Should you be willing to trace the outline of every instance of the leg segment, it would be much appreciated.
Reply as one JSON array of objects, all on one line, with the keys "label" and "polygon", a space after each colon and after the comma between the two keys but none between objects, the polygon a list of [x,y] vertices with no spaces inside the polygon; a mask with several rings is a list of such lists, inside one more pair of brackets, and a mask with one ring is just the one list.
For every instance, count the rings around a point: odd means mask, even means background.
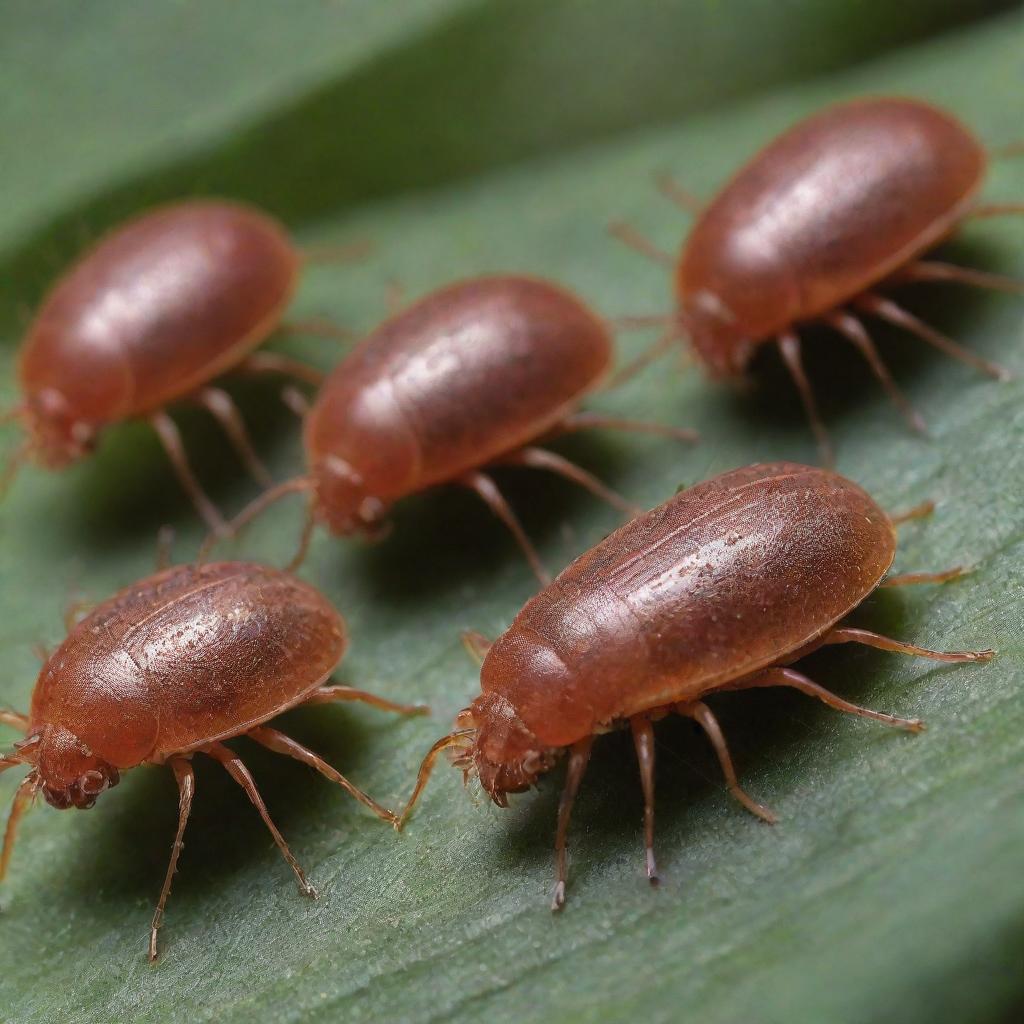
[{"label": "leg segment", "polygon": [[609,388],[617,387],[625,383],[650,364],[662,356],[678,341],[681,336],[678,325],[674,323],[666,330],[650,345],[631,361],[616,371],[608,384]]},{"label": "leg segment", "polygon": [[201,517],[215,536],[222,537],[230,534],[230,529],[219,511],[200,486],[191,468],[177,427],[167,413],[161,410],[150,415],[149,420],[160,440],[184,489],[188,494]]},{"label": "leg segment", "polygon": [[911,429],[924,435],[928,431],[922,416],[913,407],[898,387],[881,358],[873,341],[861,322],[854,315],[844,312],[837,312],[828,316],[826,320],[834,329],[841,333],[857,347],[893,403],[901,412]]},{"label": "leg segment", "polygon": [[857,304],[862,308],[895,326],[903,328],[951,357],[967,364],[995,379],[1004,381],[1010,379],[1011,375],[1008,370],[972,352],[933,328],[897,304],[880,296],[868,293],[857,300]]},{"label": "leg segment", "polygon": [[644,511],[604,485],[599,479],[561,456],[547,450],[535,447],[526,447],[501,458],[500,464],[525,467],[550,471],[577,484],[631,518],[640,514]]},{"label": "leg segment", "polygon": [[913,732],[921,732],[925,725],[918,719],[905,719],[868,709],[848,702],[839,697],[795,670],[787,667],[774,667],[766,670],[758,675],[743,681],[730,689],[743,689],[759,687],[786,686],[794,688],[821,701],[830,707],[845,713],[878,721],[889,726]]},{"label": "leg segment", "polygon": [[993,290],[1015,293],[1024,292],[1024,281],[1001,275],[938,261],[920,261],[910,265],[898,275],[897,280],[915,282],[951,282]]},{"label": "leg segment", "polygon": [[324,373],[299,361],[275,352],[261,351],[250,354],[236,366],[239,371],[253,373],[274,373],[293,377],[316,387],[321,385],[325,377]]},{"label": "leg segment", "polygon": [[39,787],[39,779],[34,772],[26,776],[19,785],[14,798],[5,829],[2,848],[0,852],[0,882],[5,878],[9,864],[21,819],[32,802]]},{"label": "leg segment", "polygon": [[148,954],[149,962],[154,962],[158,955],[158,932],[163,923],[165,909],[170,893],[180,854],[183,847],[183,837],[190,814],[195,791],[195,777],[190,763],[186,758],[177,757],[170,759],[169,764],[174,774],[179,793],[179,817],[176,835],[162,888],[151,926]]},{"label": "leg segment", "polygon": [[640,421],[585,411],[569,414],[555,429],[554,434],[569,433],[593,429],[607,429],[650,434],[667,437],[686,442],[695,442],[700,439],[698,433],[692,429],[680,428],[654,422]]},{"label": "leg segment", "polygon": [[316,754],[278,730],[264,726],[249,729],[247,735],[260,744],[275,752],[289,756],[315,769],[328,779],[341,787],[380,818],[394,826],[398,823],[398,815],[377,803]]},{"label": "leg segment", "polygon": [[752,814],[770,824],[774,824],[777,820],[774,814],[764,806],[751,798],[740,786],[724,736],[716,719],[708,706],[701,701],[676,704],[675,711],[696,721],[704,730],[717,756],[730,793]]},{"label": "leg segment", "polygon": [[704,204],[700,198],[683,186],[668,172],[662,172],[655,175],[655,184],[661,194],[680,209],[689,214],[696,216],[702,212]]},{"label": "leg segment", "polygon": [[314,317],[301,320],[281,322],[276,330],[287,335],[309,335],[338,341],[351,342],[356,336],[355,332],[330,320],[323,318]]},{"label": "leg segment", "polygon": [[295,874],[301,892],[308,897],[317,898],[317,892],[307,880],[302,869],[292,854],[286,842],[274,824],[252,777],[245,765],[230,749],[217,741],[202,747],[202,751],[221,763],[231,776],[243,789],[257,810],[283,856]]},{"label": "leg segment", "polygon": [[636,252],[652,261],[671,268],[675,268],[675,260],[671,255],[660,249],[630,224],[622,221],[613,221],[608,228],[610,234]]},{"label": "leg segment", "polygon": [[478,666],[482,664],[493,643],[490,639],[476,631],[467,631],[462,633],[461,638],[466,651]]},{"label": "leg segment", "polygon": [[897,641],[863,629],[848,627],[839,627],[831,630],[823,637],[822,646],[852,642],[889,652],[906,654],[949,663],[974,662],[983,662],[991,660],[995,654],[994,650],[940,652]]},{"label": "leg segment", "polygon": [[566,875],[566,838],[573,804],[588,763],[593,741],[593,737],[588,737],[574,744],[570,749],[565,785],[559,802],[555,849],[556,855],[556,882],[551,907],[554,912],[559,910],[565,905]]},{"label": "leg segment", "polygon": [[0,723],[10,726],[24,733],[28,731],[29,721],[28,716],[11,710],[0,709]]},{"label": "leg segment", "polygon": [[214,387],[205,387],[197,393],[196,399],[219,423],[251,476],[265,488],[273,485],[272,477],[255,452],[242,417],[233,399],[222,389]]},{"label": "leg segment", "polygon": [[322,686],[308,697],[304,704],[322,704],[336,702],[362,702],[378,709],[405,715],[428,715],[430,710],[426,705],[418,704],[413,705],[393,702],[368,692],[341,685]]},{"label": "leg segment", "polygon": [[931,515],[935,509],[935,502],[931,500],[927,500],[904,511],[890,515],[890,520],[894,527],[909,521],[925,518]]},{"label": "leg segment", "polygon": [[927,584],[941,584],[961,577],[971,572],[967,567],[957,566],[945,571],[930,573],[924,572],[901,574],[888,577],[881,583],[879,587],[890,588],[908,585]]},{"label": "leg segment", "polygon": [[818,445],[823,464],[827,466],[834,466],[834,454],[829,437],[818,412],[812,389],[804,371],[801,355],[800,341],[795,333],[786,332],[778,336],[777,343],[782,358],[799,392],[805,411]]},{"label": "leg segment", "polygon": [[967,213],[965,219],[973,219],[986,218],[1005,215],[1024,214],[1024,203],[999,203],[979,205]]},{"label": "leg segment", "polygon": [[653,729],[650,720],[642,716],[634,716],[630,721],[640,772],[644,801],[644,827],[646,872],[650,883],[655,886],[658,882],[658,873],[653,849],[655,802],[655,754]]},{"label": "leg segment", "polygon": [[532,570],[542,586],[546,586],[551,582],[551,578],[541,561],[539,556],[512,510],[491,478],[482,472],[474,471],[454,481],[474,491],[488,506],[491,510],[505,525],[512,534],[526,558]]}]

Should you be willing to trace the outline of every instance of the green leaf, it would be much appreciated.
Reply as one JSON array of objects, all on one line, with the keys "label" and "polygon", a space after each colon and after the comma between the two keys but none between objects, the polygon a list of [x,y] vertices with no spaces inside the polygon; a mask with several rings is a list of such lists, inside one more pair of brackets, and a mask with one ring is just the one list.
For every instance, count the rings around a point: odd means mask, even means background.
[{"label": "green leaf", "polygon": [[[659,722],[657,846],[664,882],[655,892],[643,881],[639,782],[628,735],[602,737],[573,818],[569,904],[558,919],[548,912],[559,771],[501,812],[440,768],[407,830],[398,837],[318,776],[239,741],[274,816],[323,896],[305,903],[251,807],[217,766],[199,765],[198,797],[155,968],[145,963],[145,934],[173,835],[176,799],[166,770],[135,771],[89,815],[41,810],[25,821],[0,913],[0,1020],[11,1021],[315,1020],[838,1022],[1015,1021],[1024,1005],[1021,775],[1024,753],[1018,565],[1024,551],[1022,302],[934,285],[906,297],[932,323],[1017,372],[1017,381],[998,385],[894,332],[877,331],[887,361],[932,428],[928,441],[911,436],[856,357],[827,335],[815,335],[809,360],[844,471],[894,510],[934,497],[937,515],[901,530],[900,570],[974,566],[973,575],[946,586],[878,594],[857,613],[858,622],[923,645],[998,648],[991,666],[946,666],[849,648],[815,656],[807,670],[847,698],[928,721],[923,736],[900,735],[781,692],[739,693],[714,700],[745,787],[780,815],[769,829],[731,803],[706,742],[684,721]],[[392,280],[413,297],[461,275],[508,269],[548,275],[578,289],[605,315],[667,311],[672,297],[666,273],[612,242],[604,225],[622,216],[674,251],[688,223],[652,189],[650,172],[665,168],[706,197],[761,143],[822,104],[864,93],[912,93],[952,109],[993,147],[1022,137],[1022,17],[982,1],[663,0],[450,0],[124,4],[39,1],[6,7],[0,39],[4,189],[0,220],[0,399],[14,398],[14,354],[26,312],[89,239],[149,203],[189,194],[228,194],[264,205],[290,223],[303,245],[371,238],[376,253],[362,264],[309,267],[293,311],[367,329],[383,316]],[[532,578],[510,540],[471,497],[449,490],[410,499],[398,509],[393,537],[372,548],[318,536],[303,572],[344,611],[354,639],[339,678],[393,698],[429,701],[434,718],[402,720],[361,708],[316,708],[290,713],[285,726],[377,797],[396,804],[408,793],[420,757],[477,688],[459,631],[501,632],[533,588]],[[148,430],[133,424],[110,431],[97,457],[57,475],[26,469],[0,508],[0,702],[25,709],[38,667],[31,648],[61,639],[61,609],[76,597],[98,598],[152,570],[157,527],[175,523],[179,558],[192,557],[203,534]],[[591,407],[698,427],[705,440],[693,449],[642,437],[579,436],[563,449],[633,499],[654,505],[685,484],[737,465],[775,458],[816,459],[796,397],[773,359],[762,360],[750,391],[737,393],[667,360]],[[615,514],[547,477],[511,472],[501,481],[550,565],[561,566],[616,526]],[[271,386],[236,386],[259,447],[282,479],[302,464],[297,431]],[[180,411],[199,472],[225,508],[236,510],[255,493],[204,417]],[[950,259],[1024,277],[1024,233],[1010,219],[975,222],[949,247]],[[235,545],[236,554],[282,564],[293,550],[301,513],[295,504],[272,511]],[[984,193],[993,199],[1024,200],[1024,160],[994,162]],[[328,367],[339,355],[327,342],[276,342]],[[623,358],[641,351],[643,335],[622,335]],[[17,779],[0,777],[0,801],[10,801]]]}]

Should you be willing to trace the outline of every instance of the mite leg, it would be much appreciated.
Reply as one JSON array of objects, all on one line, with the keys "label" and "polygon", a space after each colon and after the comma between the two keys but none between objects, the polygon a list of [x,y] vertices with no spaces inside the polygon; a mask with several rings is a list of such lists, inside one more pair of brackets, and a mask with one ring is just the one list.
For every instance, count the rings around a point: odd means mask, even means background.
[{"label": "mite leg", "polygon": [[863,629],[848,627],[838,627],[831,630],[822,638],[821,646],[853,642],[888,652],[899,653],[928,658],[932,660],[950,663],[973,662],[985,662],[994,658],[995,650],[940,652],[897,641]]},{"label": "mite leg", "polygon": [[284,839],[274,824],[252,777],[245,765],[230,749],[217,741],[202,747],[202,751],[221,763],[236,782],[242,787],[257,810],[283,856],[295,874],[301,892],[308,897],[317,898],[317,892],[308,881],[302,869],[293,855]]},{"label": "mite leg", "polygon": [[857,302],[862,308],[891,324],[904,329],[951,357],[967,364],[995,379],[1004,381],[1011,379],[1010,371],[970,351],[938,331],[892,301],[879,296],[868,293],[859,298]]},{"label": "mite leg", "polygon": [[661,194],[680,209],[689,214],[696,216],[700,214],[704,206],[703,201],[692,192],[684,187],[669,172],[659,172],[654,177],[656,187]]},{"label": "mite leg", "polygon": [[636,357],[614,373],[607,386],[609,389],[620,386],[635,376],[642,370],[668,352],[679,340],[682,336],[678,325],[674,323]]},{"label": "mite leg", "polygon": [[641,255],[654,262],[673,268],[676,261],[671,255],[658,247],[631,225],[623,221],[613,221],[608,228],[610,234],[625,245]]},{"label": "mite leg", "polygon": [[570,749],[565,785],[559,803],[555,846],[556,858],[556,882],[551,907],[552,911],[558,911],[564,906],[566,897],[566,841],[569,822],[574,801],[588,764],[593,741],[593,737],[588,737],[574,744]]},{"label": "mite leg", "polygon": [[454,481],[474,491],[488,506],[491,510],[505,525],[512,534],[526,558],[532,570],[542,586],[546,586],[551,582],[551,578],[514,513],[491,478],[482,472],[474,471]]},{"label": "mite leg", "polygon": [[794,332],[786,332],[778,336],[777,343],[780,354],[799,392],[809,422],[816,439],[823,464],[828,467],[834,466],[834,455],[829,436],[819,415],[813,392],[804,370],[801,355],[800,340]]},{"label": "mite leg", "polygon": [[821,701],[830,707],[845,713],[878,721],[889,726],[913,732],[921,732],[925,725],[918,719],[906,719],[862,707],[844,700],[795,670],[787,667],[774,667],[729,688],[738,690],[758,687],[785,686],[794,688]]},{"label": "mite leg", "polygon": [[374,243],[368,239],[358,239],[352,242],[346,243],[317,245],[304,247],[300,253],[304,261],[310,263],[334,263],[357,262],[364,260],[374,251]]},{"label": "mite leg", "polygon": [[195,778],[191,764],[186,758],[174,757],[168,762],[174,774],[179,793],[179,816],[175,839],[172,845],[171,854],[159,899],[151,925],[148,954],[149,962],[154,962],[158,955],[158,932],[163,923],[166,904],[169,897],[180,854],[183,847],[183,837],[190,814],[195,791]]},{"label": "mite leg", "polygon": [[879,587],[888,588],[908,585],[927,584],[940,584],[956,579],[968,574],[972,570],[963,566],[957,566],[947,570],[933,573],[923,572],[901,574],[888,577],[881,583]]},{"label": "mite leg", "polygon": [[356,338],[356,332],[325,318],[313,317],[300,320],[286,321],[279,324],[277,330],[285,335],[302,336],[313,336],[341,342],[350,342]]},{"label": "mite leg", "polygon": [[322,686],[307,698],[304,704],[322,704],[336,702],[362,702],[378,709],[405,715],[425,715],[430,713],[430,709],[425,705],[396,703],[368,692],[341,685]]},{"label": "mite leg", "polygon": [[300,420],[304,420],[311,408],[311,404],[307,396],[294,386],[288,386],[281,391],[281,399],[285,406]]},{"label": "mite leg", "polygon": [[535,447],[525,447],[499,459],[501,465],[510,465],[550,471],[581,486],[592,494],[630,517],[634,517],[642,513],[643,509],[634,505],[606,486],[594,476],[561,456],[547,450]]},{"label": "mite leg", "polygon": [[265,488],[273,485],[272,477],[254,450],[242,417],[234,401],[224,390],[214,387],[205,387],[196,394],[196,401],[211,413],[221,426],[251,476]]},{"label": "mite leg", "polygon": [[16,839],[18,830],[22,817],[32,802],[39,787],[39,781],[37,775],[33,772],[26,776],[20,784],[15,794],[4,833],[2,849],[0,853],[0,882],[5,878]]},{"label": "mite leg", "polygon": [[191,468],[177,427],[167,413],[161,410],[150,415],[149,420],[160,440],[182,485],[202,518],[213,533],[219,537],[231,534],[228,525],[219,511],[200,486]]},{"label": "mite leg", "polygon": [[684,442],[696,442],[700,435],[692,429],[675,427],[654,422],[634,420],[591,412],[582,411],[570,414],[554,429],[551,436],[593,429],[607,429],[650,434],[667,437]]},{"label": "mite leg", "polygon": [[478,665],[482,664],[493,643],[489,638],[476,631],[465,631],[461,635],[463,645],[470,656]]},{"label": "mite leg", "polygon": [[653,849],[655,812],[655,756],[653,728],[649,719],[642,716],[634,716],[630,721],[640,772],[644,801],[645,866],[649,882],[653,885],[658,884],[658,873]]},{"label": "mite leg", "polygon": [[965,219],[971,219],[986,218],[1005,215],[1024,214],[1024,203],[998,203],[994,204],[982,204],[972,209],[965,215]]},{"label": "mite leg", "polygon": [[250,354],[236,366],[239,371],[253,373],[272,373],[290,376],[316,387],[321,385],[325,377],[323,372],[299,361],[278,353],[263,351]]},{"label": "mite leg", "polygon": [[911,429],[920,434],[927,434],[927,427],[921,415],[913,407],[898,387],[880,356],[870,336],[858,318],[846,312],[836,312],[826,317],[826,322],[843,335],[857,347],[893,403],[901,412]]},{"label": "mite leg", "polygon": [[425,756],[418,771],[417,778],[413,791],[395,825],[396,830],[401,830],[418,800],[432,773],[438,757],[444,750],[454,747],[460,747],[465,750],[472,747],[472,729],[457,730],[434,743]]},{"label": "mite leg", "polygon": [[353,784],[344,776],[313,752],[278,730],[264,726],[249,729],[246,735],[272,751],[289,756],[315,769],[328,779],[337,784],[381,819],[393,825],[397,825],[399,818],[395,813],[379,804]]},{"label": "mite leg", "polygon": [[24,733],[28,731],[29,723],[28,716],[11,710],[4,709],[0,709],[0,723],[10,726]]},{"label": "mite leg", "polygon": [[78,599],[69,602],[64,610],[63,617],[63,623],[66,631],[70,632],[92,608],[96,607],[96,602],[88,599]]},{"label": "mite leg", "polygon": [[913,282],[944,282],[957,283],[986,289],[1016,293],[1024,292],[1024,281],[1006,276],[938,261],[918,261],[905,268],[895,280]]},{"label": "mite leg", "polygon": [[724,736],[716,719],[709,707],[701,701],[678,703],[674,709],[679,713],[696,721],[702,728],[710,741],[717,756],[730,793],[751,813],[770,824],[774,824],[777,819],[770,810],[750,797],[740,786]]},{"label": "mite leg", "polygon": [[890,514],[890,522],[895,526],[910,521],[925,518],[933,514],[935,507],[935,502],[932,500],[927,500],[917,505],[898,513]]},{"label": "mite leg", "polygon": [[158,529],[157,542],[157,550],[155,562],[156,571],[161,571],[169,567],[172,561],[175,536],[175,531],[173,527],[165,524]]}]

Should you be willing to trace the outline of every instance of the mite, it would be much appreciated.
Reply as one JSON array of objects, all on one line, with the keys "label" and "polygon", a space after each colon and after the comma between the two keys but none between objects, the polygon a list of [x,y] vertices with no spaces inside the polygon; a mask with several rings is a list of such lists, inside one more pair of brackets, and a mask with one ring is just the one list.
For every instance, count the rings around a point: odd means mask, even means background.
[{"label": "mite", "polygon": [[220,534],[227,528],[222,516],[201,488],[187,460],[180,433],[164,407],[185,398],[196,400],[218,420],[250,472],[267,487],[270,478],[253,450],[239,411],[226,392],[210,383],[228,370],[285,373],[316,384],[322,375],[282,355],[252,351],[278,328],[324,333],[342,332],[316,320],[283,326],[282,317],[296,287],[304,256],[291,242],[280,223],[253,208],[221,201],[188,201],[165,206],[128,221],[94,245],[52,288],[30,325],[18,357],[18,376],[24,400],[0,419],[20,421],[27,435],[2,476],[6,484],[24,461],[30,459],[50,469],[60,469],[92,452],[104,427],[126,420],[145,419],[153,426],[183,486],[209,527]]},{"label": "mite", "polygon": [[827,325],[855,346],[913,429],[924,432],[924,423],[891,378],[860,316],[875,316],[998,379],[1007,372],[956,343],[884,295],[881,290],[906,282],[951,282],[1012,291],[1024,290],[1020,281],[926,258],[926,253],[954,233],[966,219],[1024,212],[1024,204],[980,204],[976,197],[987,168],[987,153],[967,128],[944,111],[914,99],[874,98],[835,105],[795,125],[760,151],[705,207],[666,179],[666,192],[698,217],[677,260],[660,251],[625,224],[613,224],[613,231],[629,245],[673,267],[677,310],[662,338],[622,375],[629,375],[679,338],[688,336],[695,359],[716,377],[742,377],[760,346],[775,345],[799,392],[826,464],[832,462],[832,451],[801,361],[800,328],[813,324]]},{"label": "mite", "polygon": [[895,523],[927,512],[927,505],[891,520],[857,485],[829,471],[786,463],[752,466],[727,473],[685,491],[624,526],[574,562],[522,609],[509,629],[491,645],[474,633],[466,641],[482,656],[481,693],[456,719],[454,732],[438,741],[427,755],[402,820],[410,813],[440,752],[448,747],[456,765],[475,775],[496,805],[507,806],[507,794],[526,790],[568,750],[568,771],[559,809],[556,838],[557,878],[552,907],[558,910],[565,901],[567,832],[572,805],[588,762],[594,737],[622,724],[633,731],[645,803],[646,872],[653,883],[658,878],[654,855],[654,750],[652,722],[674,711],[697,721],[710,739],[731,792],[749,811],[771,823],[773,815],[741,790],[722,732],[704,697],[722,691],[771,686],[791,686],[839,710],[911,731],[923,729],[922,723],[859,707],[826,690],[791,665],[820,646],[852,642],[947,662],[987,661],[993,652],[935,652],[840,623],[878,586],[945,581],[961,571],[888,577],[896,546]]},{"label": "mite", "polygon": [[279,485],[256,500],[232,525],[235,530],[286,493],[308,491],[312,494],[306,534],[295,564],[302,558],[311,526],[322,522],[336,535],[381,535],[391,506],[403,497],[450,482],[473,490],[509,528],[542,584],[551,581],[514,513],[483,466],[511,465],[547,470],[569,479],[628,514],[639,512],[589,473],[535,442],[566,432],[601,427],[658,433],[688,441],[696,438],[692,431],[578,411],[582,397],[597,388],[611,367],[614,346],[607,325],[571,293],[546,281],[523,276],[493,276],[467,280],[437,290],[385,322],[334,368],[305,418],[304,437],[308,475]]},{"label": "mite", "polygon": [[157,941],[195,791],[192,756],[202,752],[222,765],[252,801],[307,897],[317,895],[272,820],[245,764],[223,741],[241,735],[313,767],[388,822],[397,819],[309,749],[265,723],[296,705],[356,701],[403,714],[422,713],[426,708],[396,704],[351,687],[327,684],[347,645],[345,622],[317,590],[282,571],[246,562],[224,562],[198,566],[177,566],[143,579],[112,597],[70,628],[68,636],[42,667],[27,716],[0,710],[0,720],[26,734],[8,754],[0,756],[0,771],[22,764],[30,769],[16,792],[0,856],[0,880],[6,872],[20,818],[39,792],[52,807],[90,809],[100,794],[118,783],[121,772],[142,764],[167,764],[176,778],[180,797],[178,828],[150,933],[149,958],[157,958]]}]

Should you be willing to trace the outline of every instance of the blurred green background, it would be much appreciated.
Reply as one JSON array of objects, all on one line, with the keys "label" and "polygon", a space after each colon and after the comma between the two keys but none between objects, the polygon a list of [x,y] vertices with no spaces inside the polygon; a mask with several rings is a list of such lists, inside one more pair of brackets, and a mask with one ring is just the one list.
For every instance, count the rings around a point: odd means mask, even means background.
[{"label": "blurred green background", "polygon": [[[936,498],[937,516],[902,531],[899,569],[974,565],[974,575],[946,587],[877,595],[857,615],[861,623],[925,645],[998,647],[991,667],[944,667],[850,648],[814,656],[809,673],[855,701],[927,719],[930,731],[913,738],[839,716],[792,693],[724,695],[715,702],[745,786],[781,816],[772,830],[730,802],[704,739],[685,721],[658,725],[658,891],[642,879],[641,792],[628,736],[602,739],[573,819],[570,904],[558,919],[547,911],[559,772],[500,812],[441,769],[407,831],[398,837],[305,769],[239,742],[279,824],[323,895],[315,906],[302,900],[253,810],[223,773],[200,764],[198,795],[156,968],[145,963],[145,936],[173,833],[177,805],[169,772],[141,768],[87,815],[42,810],[28,818],[0,904],[0,1021],[525,1021],[992,1022],[1024,1019],[1024,926],[1021,667],[1024,307],[1020,299],[929,286],[904,295],[931,322],[1016,371],[1017,381],[997,385],[893,332],[876,331],[890,365],[932,427],[929,441],[910,436],[856,357],[825,334],[807,357],[846,472],[892,509]],[[109,226],[156,201],[203,193],[250,199],[285,219],[303,244],[372,239],[375,255],[358,265],[309,268],[293,310],[367,330],[383,316],[390,281],[415,296],[459,276],[501,269],[545,274],[576,288],[606,315],[668,310],[668,277],[607,237],[607,221],[626,216],[668,249],[680,245],[688,222],[653,190],[651,173],[665,168],[706,197],[763,142],[822,104],[864,93],[911,93],[950,108],[992,146],[1024,138],[1024,20],[1017,4],[965,0],[517,0],[306,0],[291,2],[0,3],[0,403],[14,400],[14,355],[27,317],[66,263]],[[459,631],[500,632],[534,586],[514,546],[472,497],[447,491],[411,499],[398,510],[394,536],[374,548],[318,537],[303,573],[344,611],[354,639],[339,678],[396,698],[429,701],[435,718],[397,722],[370,709],[326,708],[291,713],[286,727],[376,796],[395,802],[408,791],[419,757],[476,690]],[[157,527],[173,522],[182,560],[195,554],[202,532],[147,429],[113,429],[96,458],[56,476],[27,469],[0,507],[0,703],[26,708],[38,665],[31,648],[61,639],[61,609],[76,597],[100,598],[152,569]],[[638,437],[577,437],[561,449],[640,502],[659,503],[680,485],[755,459],[816,459],[796,397],[773,359],[762,360],[750,391],[738,394],[667,362],[590,406],[698,427],[705,440],[693,449]],[[547,477],[509,471],[501,481],[550,565],[561,566],[616,526],[615,514]],[[297,431],[272,385],[232,384],[263,452],[281,478],[300,465]],[[255,493],[205,417],[183,408],[179,417],[203,480],[229,511]],[[947,248],[949,258],[1024,278],[1022,222],[976,222]],[[277,508],[235,545],[237,555],[284,563],[302,516],[295,505]],[[1024,200],[1024,159],[994,162],[985,195]],[[340,354],[329,342],[275,343],[327,368]],[[0,777],[0,804],[9,803],[18,779]],[[646,343],[640,334],[621,337],[624,357]]]}]

